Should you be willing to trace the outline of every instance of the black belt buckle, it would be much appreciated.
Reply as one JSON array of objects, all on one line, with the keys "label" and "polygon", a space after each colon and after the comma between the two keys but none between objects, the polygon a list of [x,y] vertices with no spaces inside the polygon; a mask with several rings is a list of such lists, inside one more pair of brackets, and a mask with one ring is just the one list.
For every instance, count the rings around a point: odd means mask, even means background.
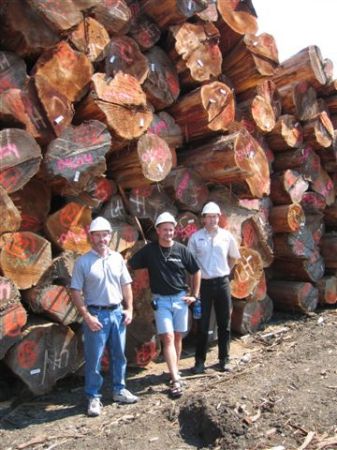
[{"label": "black belt buckle", "polygon": [[94,308],[98,310],[114,310],[120,305],[118,304],[113,304],[109,305],[88,305],[88,307]]}]

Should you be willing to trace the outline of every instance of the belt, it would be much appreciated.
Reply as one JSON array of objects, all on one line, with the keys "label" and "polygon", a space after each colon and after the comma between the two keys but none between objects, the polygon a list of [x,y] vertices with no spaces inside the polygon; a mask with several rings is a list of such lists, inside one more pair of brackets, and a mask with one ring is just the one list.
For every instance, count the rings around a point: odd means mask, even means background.
[{"label": "belt", "polygon": [[217,277],[209,279],[202,279],[201,281],[204,283],[208,283],[210,284],[220,282],[229,278],[229,276],[223,276],[221,277]]},{"label": "belt", "polygon": [[120,306],[120,302],[119,304],[103,305],[87,305],[87,307],[94,308],[100,310],[112,310],[116,309]]}]

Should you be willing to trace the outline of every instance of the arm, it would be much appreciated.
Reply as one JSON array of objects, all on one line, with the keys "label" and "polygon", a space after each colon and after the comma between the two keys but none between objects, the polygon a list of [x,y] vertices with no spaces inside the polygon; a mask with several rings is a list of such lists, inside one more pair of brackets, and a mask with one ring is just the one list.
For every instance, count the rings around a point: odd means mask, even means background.
[{"label": "arm", "polygon": [[71,295],[72,301],[75,306],[85,322],[86,322],[91,331],[98,331],[102,329],[102,325],[97,318],[97,317],[91,315],[84,304],[81,292],[75,289],[71,288]]},{"label": "arm", "polygon": [[123,295],[123,301],[125,318],[124,321],[125,325],[129,325],[131,323],[133,315],[133,295],[131,285],[130,283],[121,286],[122,291]]}]

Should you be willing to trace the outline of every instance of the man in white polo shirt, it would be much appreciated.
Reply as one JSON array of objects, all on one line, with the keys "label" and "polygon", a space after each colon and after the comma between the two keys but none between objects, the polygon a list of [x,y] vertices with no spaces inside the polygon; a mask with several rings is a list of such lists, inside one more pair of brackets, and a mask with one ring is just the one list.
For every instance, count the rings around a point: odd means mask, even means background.
[{"label": "man in white polo shirt", "polygon": [[198,323],[197,340],[193,373],[203,373],[205,369],[205,362],[207,353],[209,324],[212,306],[214,304],[218,330],[218,348],[219,370],[224,372],[228,369],[226,365],[229,358],[231,315],[232,306],[229,277],[231,270],[235,264],[236,259],[240,258],[239,249],[232,234],[228,231],[219,227],[219,220],[221,213],[219,206],[213,202],[209,202],[204,207],[202,212],[204,227],[192,235],[188,243],[188,248],[194,256],[201,270],[201,287],[200,292],[202,313]]},{"label": "man in white polo shirt", "polygon": [[111,385],[114,401],[122,403],[136,403],[139,399],[125,388],[126,359],[125,354],[126,326],[132,321],[133,303],[130,274],[122,257],[118,252],[112,251],[109,247],[112,231],[109,221],[102,217],[98,217],[91,222],[89,230],[89,237],[92,249],[77,259],[74,267],[71,284],[72,300],[83,318],[84,349],[85,363],[85,392],[89,400],[87,412],[89,416],[98,416],[101,412],[100,391],[103,381],[100,371],[102,358],[105,347],[107,346],[110,358],[110,365]]}]

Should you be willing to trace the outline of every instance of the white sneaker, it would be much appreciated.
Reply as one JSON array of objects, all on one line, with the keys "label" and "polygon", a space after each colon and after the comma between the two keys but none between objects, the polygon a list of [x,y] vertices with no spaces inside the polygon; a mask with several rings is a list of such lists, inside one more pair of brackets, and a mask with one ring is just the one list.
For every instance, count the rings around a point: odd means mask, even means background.
[{"label": "white sneaker", "polygon": [[89,399],[87,414],[92,417],[98,416],[101,414],[102,406],[103,406],[99,398],[95,397],[93,397]]},{"label": "white sneaker", "polygon": [[113,396],[113,400],[116,402],[121,403],[132,404],[138,402],[139,398],[131,393],[131,392],[124,388],[118,393],[114,393]]}]

